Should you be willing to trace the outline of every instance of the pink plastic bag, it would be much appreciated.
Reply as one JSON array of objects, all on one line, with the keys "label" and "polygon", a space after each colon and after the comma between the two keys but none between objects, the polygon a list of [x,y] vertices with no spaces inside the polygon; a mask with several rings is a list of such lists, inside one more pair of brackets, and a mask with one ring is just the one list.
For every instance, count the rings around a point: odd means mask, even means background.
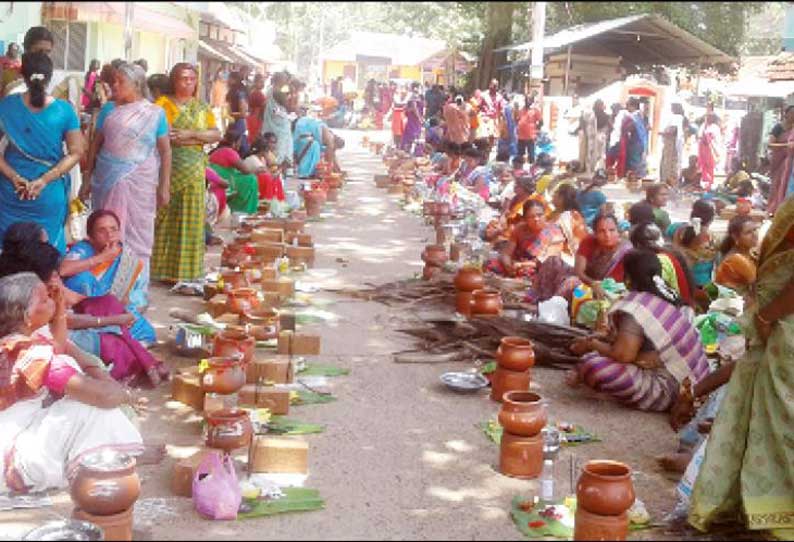
[{"label": "pink plastic bag", "polygon": [[196,511],[205,518],[216,520],[235,520],[242,500],[242,494],[231,457],[227,455],[222,459],[220,453],[214,452],[207,455],[200,465],[192,482],[192,498]]}]

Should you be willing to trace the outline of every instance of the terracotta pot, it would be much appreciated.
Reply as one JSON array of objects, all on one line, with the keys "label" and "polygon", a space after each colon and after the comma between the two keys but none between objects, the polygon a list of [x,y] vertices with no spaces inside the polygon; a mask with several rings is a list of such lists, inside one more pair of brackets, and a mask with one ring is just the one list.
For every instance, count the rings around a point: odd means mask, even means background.
[{"label": "terracotta pot", "polygon": [[224,291],[228,292],[234,289],[241,288],[247,286],[245,275],[240,271],[236,271],[232,269],[228,269],[226,270],[221,270],[220,275],[224,285]]},{"label": "terracotta pot", "polygon": [[485,281],[484,276],[481,270],[470,267],[462,267],[455,276],[453,284],[457,290],[462,291],[472,292],[476,290],[482,290],[485,286]]},{"label": "terracotta pot", "polygon": [[228,453],[232,450],[248,446],[252,435],[252,426],[247,412],[239,409],[222,409],[208,413],[207,418],[207,438],[206,443],[208,447],[222,449]]},{"label": "terracotta pot", "polygon": [[74,478],[70,485],[70,491],[71,497],[76,506],[91,514],[102,515],[111,515],[120,513],[132,507],[140,494],[140,481],[136,472],[136,462],[134,457],[119,452],[106,449],[87,454],[81,459]]},{"label": "terracotta pot", "polygon": [[627,513],[624,513],[617,516],[604,516],[591,513],[579,506],[577,506],[574,519],[574,540],[579,541],[619,541],[626,540],[628,535],[629,521]]},{"label": "terracotta pot", "polygon": [[330,187],[327,193],[327,201],[332,202],[336,202],[338,201],[339,193],[339,188],[337,187]]},{"label": "terracotta pot", "polygon": [[472,305],[471,312],[473,316],[497,316],[501,314],[502,308],[502,302],[500,292],[497,290],[487,289],[473,290]]},{"label": "terracotta pot", "polygon": [[609,516],[617,516],[625,512],[634,503],[635,495],[631,477],[631,469],[623,463],[605,460],[595,460],[587,463],[583,468],[577,484],[577,506],[582,508],[594,514]]},{"label": "terracotta pot", "polygon": [[472,293],[467,291],[458,291],[456,295],[456,312],[468,318],[471,314],[471,307]]},{"label": "terracotta pot", "polygon": [[496,360],[499,365],[507,369],[515,371],[525,371],[534,365],[534,353],[533,346],[531,341],[520,337],[509,336],[502,338],[496,353]]},{"label": "terracotta pot", "polygon": [[238,330],[225,330],[215,336],[213,343],[213,356],[218,357],[232,357],[238,354],[242,356],[242,361],[244,365],[250,363],[253,357],[256,341],[253,337],[249,336],[245,333]]},{"label": "terracotta pot", "polygon": [[498,421],[503,427],[505,431],[517,436],[531,437],[539,434],[547,422],[547,413],[541,397],[534,392],[512,391],[504,394],[501,410],[498,415]]},{"label": "terracotta pot", "polygon": [[228,293],[227,302],[227,307],[230,312],[240,315],[258,307],[259,305],[258,293],[256,289],[252,288],[237,288]]},{"label": "terracotta pot", "polygon": [[248,255],[245,250],[245,246],[233,245],[228,245],[222,250],[221,261],[221,265],[225,267],[233,268],[240,265],[248,260]]},{"label": "terracotta pot", "polygon": [[536,478],[541,474],[543,465],[543,436],[539,434],[532,437],[525,437],[514,435],[505,431],[502,435],[500,446],[499,471],[504,475],[523,479]]},{"label": "terracotta pot", "polygon": [[498,402],[502,402],[504,394],[511,391],[520,391],[525,392],[529,390],[531,379],[530,370],[521,372],[508,370],[498,366],[493,374],[491,393],[491,399]]},{"label": "terracotta pot", "polygon": [[447,237],[446,239],[446,234],[444,228],[436,228],[436,244],[440,245],[446,243]]},{"label": "terracotta pot", "polygon": [[119,513],[111,515],[93,515],[77,507],[72,511],[72,518],[82,521],[90,522],[100,528],[103,532],[105,541],[133,541],[133,517],[134,508],[132,507]]},{"label": "terracotta pot", "polygon": [[304,192],[304,199],[307,215],[312,216],[317,216],[326,200],[326,196],[325,192],[318,190],[314,190],[310,191]]},{"label": "terracotta pot", "polygon": [[256,340],[267,340],[278,336],[280,329],[280,320],[279,313],[274,310],[266,308],[260,308],[242,315],[242,322],[250,325],[251,333]]},{"label": "terracotta pot", "polygon": [[450,245],[450,260],[454,262],[459,262],[461,255],[461,248],[459,244],[454,243]]},{"label": "terracotta pot", "polygon": [[423,272],[422,277],[425,280],[430,280],[437,275],[441,268],[433,265],[426,264],[423,268]]},{"label": "terracotta pot", "polygon": [[201,382],[202,388],[205,392],[226,395],[235,393],[241,389],[246,382],[246,374],[242,364],[242,357],[238,355],[233,357],[213,357],[208,359],[209,368],[202,374]]},{"label": "terracotta pot", "polygon": [[427,245],[422,255],[422,260],[427,264],[442,268],[448,259],[446,249],[443,245]]}]

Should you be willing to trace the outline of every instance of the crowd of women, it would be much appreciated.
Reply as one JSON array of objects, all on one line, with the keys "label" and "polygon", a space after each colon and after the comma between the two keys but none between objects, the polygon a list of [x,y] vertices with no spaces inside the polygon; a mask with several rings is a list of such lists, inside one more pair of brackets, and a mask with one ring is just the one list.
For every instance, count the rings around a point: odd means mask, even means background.
[{"label": "crowd of women", "polygon": [[[713,226],[717,212],[714,198],[700,197],[694,201],[688,221],[673,222],[665,209],[673,189],[661,181],[647,187],[645,198],[619,212],[601,190],[609,176],[603,166],[634,168],[642,154],[633,144],[641,119],[637,102],[618,112],[617,155],[611,153],[615,145],[599,146],[607,152],[587,168],[571,162],[563,171],[555,171],[553,157],[541,152],[529,168],[518,154],[508,163],[497,146],[496,159],[465,130],[471,117],[462,114],[467,102],[453,99],[443,106],[447,132],[431,154],[432,173],[423,177],[433,197],[459,206],[479,200],[479,209],[492,208],[491,219],[481,220],[480,239],[490,244],[492,256],[483,263],[484,271],[524,280],[527,302],[540,305],[556,297],[566,301],[571,319],[592,328],[594,333],[571,343],[570,350],[582,360],[565,378],[570,387],[584,386],[639,410],[669,413],[671,426],[681,434],[679,453],[658,458],[661,467],[682,475],[698,449],[706,454],[688,503],[690,523],[702,531],[723,520],[744,518],[751,529],[792,529],[794,508],[790,497],[794,474],[790,467],[794,449],[783,436],[783,425],[794,414],[789,396],[793,393],[786,356],[794,340],[788,326],[794,323],[794,278],[788,265],[794,243],[794,198],[781,202],[768,232],[759,246],[759,222],[742,213],[729,220],[727,236],[716,235]],[[694,316],[707,313],[717,291],[744,297],[743,334],[749,340],[740,361],[725,360],[717,366],[708,356]],[[588,303],[597,308],[596,317],[580,318]],[[606,128],[601,143],[608,141]]]},{"label": "crowd of women", "polygon": [[[300,177],[310,177],[324,155],[336,169],[334,150],[344,143],[300,104],[301,82],[286,73],[274,74],[266,90],[264,76],[258,73],[250,83],[247,69],[232,72],[226,95],[228,118],[217,119],[210,105],[198,98],[197,67],[179,62],[166,74],[146,75],[146,60],[129,63],[118,59],[104,66],[92,60],[76,101],[59,100],[53,93],[52,34],[43,26],[27,31],[20,62],[3,66],[3,98],[0,102],[0,348],[0,421],[2,469],[0,492],[63,487],[82,454],[104,445],[142,455],[139,460],[156,460],[162,449],[144,446],[135,425],[136,386],[156,386],[170,377],[167,367],[147,350],[158,338],[146,316],[150,281],[179,285],[201,282],[205,274],[205,250],[213,225],[229,211],[252,215],[263,201],[275,209],[285,200],[284,174],[291,166]],[[81,201],[91,205],[81,236],[68,223],[80,215]],[[223,134],[219,124],[229,123]]]}]

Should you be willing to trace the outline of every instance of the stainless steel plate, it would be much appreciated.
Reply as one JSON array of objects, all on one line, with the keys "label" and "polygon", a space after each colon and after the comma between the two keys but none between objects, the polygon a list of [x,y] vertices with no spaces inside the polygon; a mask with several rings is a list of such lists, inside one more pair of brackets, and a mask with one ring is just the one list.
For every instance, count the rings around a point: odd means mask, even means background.
[{"label": "stainless steel plate", "polygon": [[440,378],[442,382],[450,388],[456,391],[467,392],[475,391],[483,388],[488,385],[488,380],[481,374],[477,372],[450,372],[442,374]]}]

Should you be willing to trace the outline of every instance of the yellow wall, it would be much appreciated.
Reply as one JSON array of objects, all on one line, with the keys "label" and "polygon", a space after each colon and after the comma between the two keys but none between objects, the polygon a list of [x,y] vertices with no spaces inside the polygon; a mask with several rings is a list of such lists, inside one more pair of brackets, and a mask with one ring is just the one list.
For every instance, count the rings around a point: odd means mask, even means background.
[{"label": "yellow wall", "polygon": [[344,61],[324,60],[323,81],[327,83],[338,77],[344,77],[344,70],[346,66],[357,66],[353,63]]},{"label": "yellow wall", "polygon": [[415,81],[422,81],[422,75],[421,68],[417,66],[391,66],[389,70],[398,69],[399,71],[399,78],[404,79],[409,79]]}]

